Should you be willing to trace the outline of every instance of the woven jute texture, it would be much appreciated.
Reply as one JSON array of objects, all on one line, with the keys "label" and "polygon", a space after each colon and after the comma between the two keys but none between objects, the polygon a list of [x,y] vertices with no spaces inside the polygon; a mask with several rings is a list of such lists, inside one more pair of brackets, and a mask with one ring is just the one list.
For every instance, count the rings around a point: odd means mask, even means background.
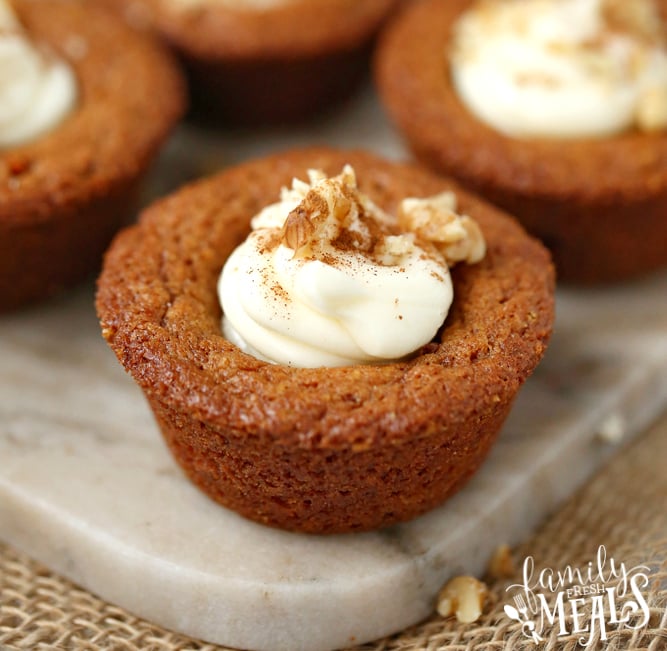
[{"label": "woven jute texture", "polygon": [[[667,651],[667,419],[663,419],[634,445],[619,454],[606,468],[544,524],[534,537],[513,552],[516,569],[514,575],[502,580],[488,580],[491,594],[483,617],[475,624],[461,625],[453,618],[444,619],[436,615],[424,622],[392,637],[358,647],[355,651],[542,651],[572,651],[583,648],[579,643],[582,633],[559,635],[558,625],[543,632],[543,640],[536,644],[522,633],[521,625],[506,615],[502,606],[515,603],[506,589],[510,584],[521,582],[523,559],[532,555],[537,570],[583,567],[595,560],[599,545],[605,545],[608,556],[630,568],[643,564],[651,582],[641,590],[650,611],[650,619],[638,630],[608,626],[606,641],[602,641],[597,628],[587,649],[605,649],[609,651]],[[51,572],[45,567],[7,546],[0,546],[0,648],[136,651],[219,651],[222,647],[193,640],[153,625],[101,600]],[[589,614],[588,600],[582,607],[581,628],[586,628]],[[380,609],[387,595],[378,594],[377,604]],[[567,614],[568,630],[573,629],[572,616]]]}]

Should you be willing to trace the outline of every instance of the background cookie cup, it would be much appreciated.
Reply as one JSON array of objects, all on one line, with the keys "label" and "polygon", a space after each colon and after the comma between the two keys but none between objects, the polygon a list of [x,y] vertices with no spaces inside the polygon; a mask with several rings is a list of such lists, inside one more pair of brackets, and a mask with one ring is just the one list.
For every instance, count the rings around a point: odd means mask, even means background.
[{"label": "background cookie cup", "polygon": [[180,56],[189,72],[193,106],[197,115],[212,123],[223,124],[227,121],[252,124],[294,122],[339,103],[350,95],[366,72],[371,41],[398,0],[280,0],[253,7],[252,3],[229,3],[201,0],[105,0],[109,4],[121,7],[127,17],[137,23],[152,26]]},{"label": "background cookie cup", "polygon": [[[367,153],[311,149],[289,152],[245,164],[192,185],[148,208],[136,224],[118,235],[108,253],[98,285],[97,307],[104,337],[146,395],[172,453],[189,477],[213,499],[258,522],[299,531],[322,533],[368,530],[413,517],[435,506],[462,486],[481,464],[511,406],[518,389],[542,357],[551,331],[553,316],[553,272],[547,252],[513,220],[460,190],[453,184],[413,166],[386,162]],[[391,214],[405,196],[430,196],[450,188],[456,190],[460,209],[477,219],[489,245],[487,255],[478,265],[459,265],[452,271],[455,297],[450,314],[437,337],[410,360],[389,364],[307,369],[268,364],[241,352],[220,334],[221,313],[216,292],[217,277],[230,252],[248,235],[250,218],[278,197],[280,188],[315,167],[336,175],[347,162],[355,168],[360,189]]]},{"label": "background cookie cup", "polygon": [[[505,136],[477,120],[459,100],[453,88],[448,70],[447,54],[454,22],[472,4],[471,0],[419,0],[411,4],[385,32],[376,57],[376,79],[386,107],[419,159],[433,168],[453,176],[520,219],[529,231],[541,238],[552,251],[560,279],[584,283],[615,281],[645,273],[667,264],[667,134],[631,131],[601,139],[516,139]],[[658,2],[664,19],[667,15],[667,2]]]},{"label": "background cookie cup", "polygon": [[168,54],[151,39],[132,30],[114,16],[90,2],[47,0],[30,1],[17,0],[13,5],[26,30],[37,43],[46,44],[72,65],[79,84],[77,106],[61,125],[27,144],[0,151],[0,312],[49,295],[94,271],[115,230],[132,214],[140,182],[160,146],[184,110],[185,100],[182,79]]}]

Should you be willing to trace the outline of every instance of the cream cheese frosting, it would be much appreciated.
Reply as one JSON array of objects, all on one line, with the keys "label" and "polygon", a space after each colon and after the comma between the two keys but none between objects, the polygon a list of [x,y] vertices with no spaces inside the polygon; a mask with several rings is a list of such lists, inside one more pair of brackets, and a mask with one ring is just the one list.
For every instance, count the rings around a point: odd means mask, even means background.
[{"label": "cream cheese frosting", "polygon": [[636,127],[647,132],[667,128],[667,49],[657,5],[650,0],[480,0],[460,18],[455,27],[450,59],[452,80],[460,99],[475,116],[499,132],[515,137],[603,137]]},{"label": "cream cheese frosting", "polygon": [[413,227],[408,233],[357,189],[355,173],[348,165],[339,176],[327,178],[319,171],[309,171],[309,183],[294,179],[291,189],[283,188],[280,201],[265,208],[252,221],[252,233],[228,258],[219,280],[218,291],[223,313],[222,333],[244,351],[266,361],[300,367],[337,366],[402,359],[431,340],[444,321],[454,296],[448,264],[458,260],[479,261],[486,250],[480,229],[472,219],[454,214],[455,197],[450,192],[431,199],[410,199],[403,202],[398,215],[399,225]]},{"label": "cream cheese frosting", "polygon": [[72,111],[77,99],[77,81],[69,64],[34,43],[22,28],[8,1],[0,0],[0,148],[17,146],[35,139],[55,127]]}]

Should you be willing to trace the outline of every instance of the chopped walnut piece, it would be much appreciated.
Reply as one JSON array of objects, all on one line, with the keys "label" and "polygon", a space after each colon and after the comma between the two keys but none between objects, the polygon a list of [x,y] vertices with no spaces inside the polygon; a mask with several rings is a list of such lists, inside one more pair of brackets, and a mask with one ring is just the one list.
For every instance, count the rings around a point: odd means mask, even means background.
[{"label": "chopped walnut piece", "polygon": [[601,7],[601,14],[607,28],[611,31],[628,34],[649,44],[657,43],[663,37],[660,16],[655,3],[650,0],[602,0]]},{"label": "chopped walnut piece", "polygon": [[302,201],[306,196],[313,186],[327,178],[322,170],[308,169],[307,173],[309,181],[307,182],[301,180],[297,178],[293,178],[291,188],[285,187],[281,187],[281,201]]},{"label": "chopped walnut piece", "polygon": [[516,569],[514,563],[511,553],[511,549],[508,545],[504,544],[497,547],[489,562],[488,569],[488,574],[495,579],[499,579],[508,578],[514,575]]},{"label": "chopped walnut piece", "polygon": [[[279,242],[294,251],[294,257],[313,257],[333,263],[338,253],[350,251],[369,257],[377,264],[385,266],[398,266],[418,248],[442,255],[448,267],[460,261],[476,263],[485,255],[486,247],[481,230],[473,219],[456,214],[456,197],[451,191],[425,199],[408,198],[403,200],[398,211],[398,223],[358,190],[355,171],[347,164],[338,176],[328,178],[320,171],[308,170],[309,183],[294,178],[291,188],[282,188],[282,202],[290,202],[295,206],[283,224]],[[272,221],[261,213],[252,222],[253,229],[264,227]]]},{"label": "chopped walnut piece", "polygon": [[[338,254],[350,251],[373,258],[378,264],[395,265],[409,252],[413,250],[413,234],[403,241],[399,235],[392,239],[395,228],[390,217],[367,197],[358,191],[355,171],[347,164],[338,176],[327,178],[321,171],[308,170],[310,184],[294,178],[291,189],[282,188],[282,200],[297,203],[296,207],[290,212],[282,227],[280,242],[294,251],[294,257],[314,257],[333,265]],[[265,222],[260,213],[252,222],[253,228],[262,227]]]},{"label": "chopped walnut piece", "polygon": [[282,238],[285,245],[296,252],[308,243],[314,231],[314,226],[304,209],[300,205],[296,209],[289,213],[282,230]]},{"label": "chopped walnut piece", "polygon": [[414,237],[410,234],[405,234],[401,235],[390,235],[385,237],[381,246],[377,252],[378,263],[385,266],[394,266],[400,264],[401,260],[411,253],[414,249]]},{"label": "chopped walnut piece", "polygon": [[433,243],[444,257],[449,267],[462,260],[470,264],[481,261],[486,252],[486,244],[481,230],[475,221],[467,216],[459,216],[456,212],[456,199],[453,193],[446,192],[433,197],[422,199],[412,198],[404,199],[399,206],[398,215],[399,226],[405,230],[415,232],[417,236]]},{"label": "chopped walnut piece", "polygon": [[349,223],[359,216],[361,208],[355,200],[356,178],[353,169],[347,165],[339,176],[327,179],[322,172],[314,170],[307,171],[312,186],[297,179],[293,180],[291,189],[282,188],[282,199],[292,201],[298,200],[299,204],[289,214],[282,228],[282,242],[298,255],[320,245],[324,242],[334,242]]},{"label": "chopped walnut piece", "polygon": [[484,583],[471,576],[457,576],[448,581],[438,594],[437,605],[437,611],[443,618],[454,614],[460,623],[471,623],[477,621],[482,614],[484,606],[488,596],[488,588]]}]

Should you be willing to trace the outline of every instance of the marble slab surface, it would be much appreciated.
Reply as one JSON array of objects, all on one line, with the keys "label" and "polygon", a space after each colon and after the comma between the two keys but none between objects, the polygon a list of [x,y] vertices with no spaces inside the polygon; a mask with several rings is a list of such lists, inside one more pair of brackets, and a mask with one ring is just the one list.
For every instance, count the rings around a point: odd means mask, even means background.
[{"label": "marble slab surface", "polygon": [[[491,457],[471,483],[444,506],[410,523],[373,533],[323,537],[285,533],[248,522],[212,503],[188,483],[169,456],[141,394],[102,341],[94,313],[92,285],[40,306],[0,319],[0,537],[102,597],[167,628],[226,645],[261,651],[326,651],[366,641],[400,630],[430,614],[437,589],[453,573],[480,573],[497,544],[518,542],[613,453],[659,414],[667,404],[667,274],[615,289],[559,292],[557,329],[546,359],[526,385]],[[158,193],[205,169],[282,146],[286,136],[275,132],[258,141],[243,132],[203,138],[197,132],[182,132],[163,158],[153,191]],[[290,136],[290,142],[312,142],[316,133],[329,142],[370,146],[389,156],[401,155],[402,148],[365,97],[345,115]],[[340,137],[341,120],[351,127]]]}]

